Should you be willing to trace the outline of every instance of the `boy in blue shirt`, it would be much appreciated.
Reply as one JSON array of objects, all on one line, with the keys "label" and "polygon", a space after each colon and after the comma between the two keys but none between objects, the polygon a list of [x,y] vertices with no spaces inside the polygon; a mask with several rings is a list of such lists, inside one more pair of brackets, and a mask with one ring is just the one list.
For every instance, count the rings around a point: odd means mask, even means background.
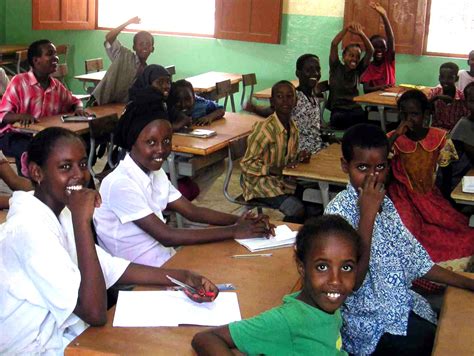
[{"label": "boy in blue shirt", "polygon": [[346,131],[342,141],[343,156],[341,163],[343,171],[349,174],[350,182],[346,190],[338,194],[325,210],[326,214],[339,214],[358,230],[361,237],[361,250],[354,293],[349,296],[341,309],[344,321],[342,332],[344,347],[350,354],[399,355],[430,355],[436,330],[436,316],[426,300],[410,289],[413,280],[422,277],[432,281],[467,289],[474,290],[474,281],[438,266],[433,263],[428,254],[403,224],[392,202],[385,194],[384,184],[389,170],[388,165],[389,142],[381,129],[373,125],[359,124]]}]

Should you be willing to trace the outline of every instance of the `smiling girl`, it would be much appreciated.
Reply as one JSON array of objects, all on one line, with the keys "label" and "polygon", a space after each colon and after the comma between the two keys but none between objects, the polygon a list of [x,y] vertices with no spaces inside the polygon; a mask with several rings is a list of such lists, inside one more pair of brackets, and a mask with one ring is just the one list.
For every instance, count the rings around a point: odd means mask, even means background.
[{"label": "smiling girl", "polygon": [[198,333],[193,339],[192,344],[198,355],[233,355],[231,349],[236,348],[245,354],[288,355],[346,355],[345,351],[341,350],[342,342],[340,331],[342,320],[338,309],[353,290],[356,279],[359,235],[343,218],[333,215],[326,215],[307,222],[298,234],[296,240],[295,259],[303,284],[302,290],[284,297],[282,305],[252,318],[232,323],[228,325]]},{"label": "smiling girl", "polygon": [[98,326],[105,324],[107,302],[106,289],[117,283],[124,284],[139,284],[170,285],[167,274],[185,282],[200,290],[200,295],[189,295],[194,301],[213,301],[218,292],[216,287],[205,278],[184,270],[167,270],[138,265],[111,256],[95,245],[91,225],[93,211],[102,203],[99,194],[95,191],[85,188],[90,179],[84,142],[71,131],[60,128],[48,128],[34,137],[28,150],[28,170],[35,189],[31,192],[14,192],[6,223],[0,227],[0,249],[2,256],[0,263],[2,274],[0,281],[0,323],[1,327],[0,354],[62,354],[68,343],[85,329],[87,325]]},{"label": "smiling girl", "polygon": [[[122,257],[132,261],[153,266],[160,266],[174,254],[174,246],[194,244],[228,239],[267,236],[271,229],[265,216],[254,218],[249,215],[240,217],[193,205],[171,184],[162,168],[163,164],[171,152],[172,130],[170,122],[158,115],[145,115],[125,118],[121,125],[124,148],[129,152],[114,171],[104,179],[99,189],[104,203],[94,214],[94,223],[98,236],[99,244],[113,255]],[[163,214],[165,209],[179,213],[189,220],[218,226],[204,229],[182,229],[174,228],[166,224]]]}]

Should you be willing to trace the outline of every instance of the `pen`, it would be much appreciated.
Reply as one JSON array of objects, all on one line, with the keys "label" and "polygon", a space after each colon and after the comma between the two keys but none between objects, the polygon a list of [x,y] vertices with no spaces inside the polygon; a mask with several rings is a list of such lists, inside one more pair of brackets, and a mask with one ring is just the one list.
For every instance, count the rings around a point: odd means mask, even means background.
[{"label": "pen", "polygon": [[261,254],[240,254],[230,256],[233,258],[241,258],[258,257],[271,257],[272,255],[272,253],[265,253]]},{"label": "pen", "polygon": [[202,296],[211,297],[215,297],[215,293],[211,292],[198,292],[195,288],[168,275],[165,276],[173,283],[181,287],[186,289],[192,293],[192,294],[196,294]]}]

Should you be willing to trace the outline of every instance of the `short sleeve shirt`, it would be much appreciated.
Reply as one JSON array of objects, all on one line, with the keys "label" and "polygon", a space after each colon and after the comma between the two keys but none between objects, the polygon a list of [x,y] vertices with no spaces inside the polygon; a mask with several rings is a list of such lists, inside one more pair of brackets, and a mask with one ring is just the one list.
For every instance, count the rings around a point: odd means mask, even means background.
[{"label": "short sleeve shirt", "polygon": [[171,183],[162,169],[146,174],[138,166],[128,154],[117,168],[103,180],[100,189],[100,193],[102,197],[102,204],[94,213],[94,223],[100,246],[113,255],[121,257],[136,263],[159,267],[175,253],[173,248],[164,246],[147,233],[138,227],[134,222],[149,215],[154,214],[164,222],[163,212],[169,203],[181,198],[181,194]]},{"label": "short sleeve shirt", "polygon": [[207,115],[213,112],[218,109],[222,109],[223,107],[214,101],[203,98],[197,95],[195,97],[195,102],[192,110],[192,114],[191,115],[193,120],[198,119]]},{"label": "short sleeve shirt", "polygon": [[299,292],[284,297],[282,305],[252,318],[228,324],[231,336],[238,349],[248,355],[258,355],[262,354],[269,355],[295,356],[304,355],[348,355],[341,349],[342,343],[340,333],[342,322],[339,310],[332,314],[328,314],[297,299]]},{"label": "short sleeve shirt", "polygon": [[[382,206],[381,212],[377,214],[373,230],[371,252],[368,271],[362,286],[355,292],[349,296],[341,309],[344,322],[342,330],[344,348],[350,353],[357,354],[369,354],[374,351],[381,336],[385,333],[397,335],[406,335],[409,315],[410,311],[431,322],[436,324],[436,316],[426,300],[410,289],[413,280],[426,274],[434,265],[427,252],[419,243],[403,224],[391,200],[385,196]],[[340,215],[348,221],[354,228],[358,228],[360,218],[357,191],[349,184],[347,189],[336,196],[326,208],[325,213]]]}]

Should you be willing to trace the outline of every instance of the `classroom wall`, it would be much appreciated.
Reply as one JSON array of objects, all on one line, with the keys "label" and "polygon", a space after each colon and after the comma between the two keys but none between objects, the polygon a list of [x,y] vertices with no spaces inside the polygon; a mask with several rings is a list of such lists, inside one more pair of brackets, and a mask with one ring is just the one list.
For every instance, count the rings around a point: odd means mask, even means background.
[{"label": "classroom wall", "polygon": [[[204,38],[155,35],[155,52],[149,57],[149,63],[158,63],[164,65],[175,65],[177,70],[176,79],[187,77],[211,70],[241,73],[256,72],[258,83],[257,89],[262,89],[281,79],[294,79],[295,63],[298,56],[307,52],[316,53],[321,59],[323,80],[328,77],[328,60],[330,43],[332,39],[341,28],[343,23],[344,0],[285,0],[284,5],[281,44],[276,45]],[[48,38],[57,44],[66,43],[73,45],[68,62],[71,75],[68,82],[74,92],[82,92],[82,85],[71,76],[84,73],[84,60],[88,58],[101,57],[106,58],[103,46],[105,31],[32,31],[31,26],[32,1],[28,0],[0,0],[0,10],[5,16],[0,15],[0,31],[3,22],[5,29],[4,43],[28,43],[41,38]],[[397,55],[397,82],[430,85],[437,84],[437,71],[441,63],[452,60],[462,68],[466,66],[465,60],[456,60],[440,57]],[[119,36],[122,43],[131,47],[133,34],[124,33]]]},{"label": "classroom wall", "polygon": [[4,43],[5,39],[5,29],[6,31],[5,24],[5,16],[6,4],[6,0],[0,0],[0,44]]}]

